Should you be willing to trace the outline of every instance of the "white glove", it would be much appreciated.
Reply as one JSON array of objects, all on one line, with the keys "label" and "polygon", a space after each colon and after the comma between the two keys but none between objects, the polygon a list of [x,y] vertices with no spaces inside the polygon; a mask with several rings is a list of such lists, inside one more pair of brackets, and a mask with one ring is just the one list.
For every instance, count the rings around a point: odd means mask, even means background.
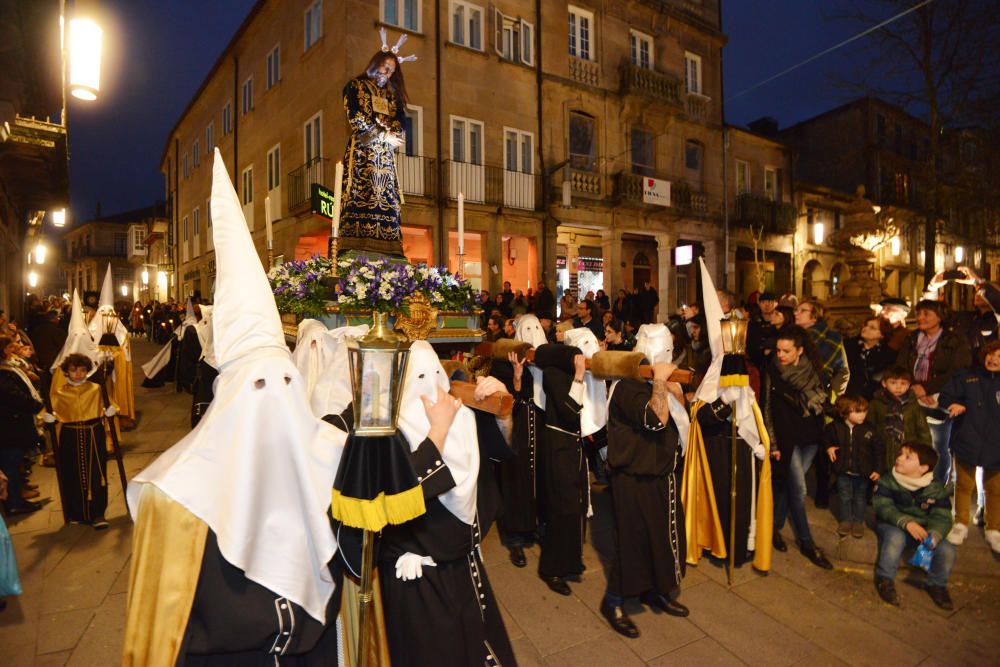
[{"label": "white glove", "polygon": [[54,415],[48,412],[44,412],[42,415],[42,419],[45,423],[50,424],[54,423],[58,420]]},{"label": "white glove", "polygon": [[104,413],[106,417],[114,417],[119,411],[113,406],[109,406],[105,409]]},{"label": "white glove", "polygon": [[499,392],[506,391],[505,385],[499,379],[489,376],[486,377],[480,376],[476,380],[476,387],[474,392],[474,396],[477,401],[481,401],[493,394]]},{"label": "white glove", "polygon": [[407,582],[422,577],[422,570],[424,566],[432,567],[436,567],[436,563],[431,557],[427,556],[422,557],[411,552],[407,552],[399,557],[395,565],[395,573],[397,578]]},{"label": "white glove", "polygon": [[727,405],[731,405],[737,401],[741,394],[740,387],[734,386],[728,386],[720,389],[719,398]]}]

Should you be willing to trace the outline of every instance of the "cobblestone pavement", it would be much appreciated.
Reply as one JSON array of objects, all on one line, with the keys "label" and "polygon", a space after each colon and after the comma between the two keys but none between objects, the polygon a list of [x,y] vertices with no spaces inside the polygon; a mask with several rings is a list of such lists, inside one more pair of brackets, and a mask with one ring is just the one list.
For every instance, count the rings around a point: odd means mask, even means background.
[{"label": "cobblestone pavement", "polygon": [[[687,571],[680,600],[692,609],[687,620],[654,613],[633,602],[627,608],[643,635],[632,641],[614,634],[597,611],[606,584],[600,554],[610,538],[609,503],[604,494],[594,494],[595,515],[585,548],[587,570],[569,598],[551,593],[536,576],[538,547],[527,549],[528,568],[513,568],[492,530],[483,547],[488,571],[521,665],[718,665],[743,664],[780,665],[897,665],[996,664],[1000,622],[1000,568],[977,529],[960,549],[950,588],[957,608],[951,612],[939,611],[919,587],[920,577],[901,569],[898,584],[903,606],[895,609],[880,602],[871,583],[876,541],[869,529],[863,539],[838,539],[832,513],[809,509],[815,537],[835,562],[834,571],[820,571],[794,550],[776,555],[772,573],[764,578],[746,567],[738,572],[731,590],[726,584],[725,570],[706,561]],[[9,520],[25,592],[0,613],[0,666],[117,665],[122,641],[131,531],[115,466],[109,467],[109,531],[97,532],[85,526],[63,525],[53,469],[37,467],[33,478],[52,501],[41,512]],[[167,388],[143,390],[139,365],[156,352],[152,344],[135,344],[136,400],[141,416],[138,428],[124,435],[126,475],[134,475],[187,432],[190,397]]]}]

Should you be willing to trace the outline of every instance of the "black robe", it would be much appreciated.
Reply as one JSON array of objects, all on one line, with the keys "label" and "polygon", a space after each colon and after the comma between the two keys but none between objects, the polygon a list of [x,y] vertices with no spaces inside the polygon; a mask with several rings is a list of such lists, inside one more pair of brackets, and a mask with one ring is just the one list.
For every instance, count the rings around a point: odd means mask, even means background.
[{"label": "black robe", "polygon": [[275,665],[298,667],[324,667],[338,664],[338,635],[335,622],[340,609],[342,572],[340,559],[335,555],[328,566],[337,587],[327,606],[325,626],[310,616],[299,606],[247,578],[242,571],[225,560],[219,550],[215,532],[208,530],[195,596],[177,663],[178,667],[219,667],[233,665],[244,667],[271,667]]},{"label": "black robe", "polygon": [[608,464],[611,470],[610,483],[616,530],[616,549],[608,577],[608,591],[627,597],[649,592],[671,593],[678,589],[685,570],[686,551],[684,517],[680,501],[680,485],[676,475],[680,454],[678,430],[672,421],[665,426],[648,406],[653,392],[650,383],[622,379],[615,388],[609,406],[608,437]]},{"label": "black robe", "polygon": [[192,393],[191,424],[192,429],[197,425],[214,398],[214,383],[219,371],[203,360],[198,361]]},{"label": "black robe", "polygon": [[176,388],[177,392],[192,390],[198,363],[202,353],[201,344],[194,326],[187,326],[180,342],[176,370]]},{"label": "black robe", "polygon": [[152,378],[148,377],[143,380],[142,385],[145,388],[158,388],[163,386],[172,379],[176,378],[177,366],[177,361],[180,348],[180,344],[175,335],[170,337],[169,342],[171,348],[168,363],[161,368]]},{"label": "black robe", "polygon": [[[455,486],[454,479],[433,443],[427,438],[410,457],[416,471],[432,470],[421,479],[426,506],[425,514],[402,525],[388,526],[383,530],[379,553],[380,581],[390,655],[394,667],[424,666],[513,665],[515,660],[496,600],[488,581],[478,548],[482,536],[478,519],[472,526],[460,521],[438,500],[438,496]],[[424,566],[421,577],[409,582],[395,577],[395,563],[406,552],[432,557],[437,566]]]},{"label": "black robe", "polygon": [[[704,405],[696,412],[695,417],[700,425],[720,522],[728,554],[730,547],[730,535],[732,459],[732,423],[730,419],[733,410],[718,398],[714,403]],[[760,464],[745,441],[737,436],[736,450],[737,462],[736,491],[737,489],[734,563],[738,566],[753,559],[752,550],[748,548],[748,541],[752,511],[757,493],[754,482],[760,478]]]},{"label": "black robe", "polygon": [[535,541],[538,523],[537,492],[537,449],[540,429],[544,429],[544,414],[534,403],[533,375],[526,369],[522,376],[520,392],[514,390],[512,364],[505,360],[494,360],[491,367],[491,375],[502,381],[515,400],[512,416],[513,425],[511,438],[512,456],[499,465],[499,478],[503,509],[498,525],[505,544],[510,546],[530,544]]},{"label": "black robe", "polygon": [[584,571],[582,556],[583,529],[589,505],[589,481],[580,423],[581,405],[568,395],[573,385],[573,376],[561,368],[550,366],[543,369],[543,385],[546,396],[545,434],[540,444],[538,466],[540,475],[541,517],[545,525],[539,565],[539,575],[544,578],[577,576]]}]

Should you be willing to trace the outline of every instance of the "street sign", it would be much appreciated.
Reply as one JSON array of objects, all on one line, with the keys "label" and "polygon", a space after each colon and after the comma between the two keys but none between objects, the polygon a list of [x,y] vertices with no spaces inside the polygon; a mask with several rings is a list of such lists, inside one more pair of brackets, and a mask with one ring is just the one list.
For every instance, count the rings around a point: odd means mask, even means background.
[{"label": "street sign", "polygon": [[657,205],[667,207],[671,206],[671,183],[668,181],[647,177],[643,177],[643,203]]},{"label": "street sign", "polygon": [[335,197],[333,191],[317,183],[313,183],[311,191],[311,212],[328,220],[332,220],[333,214]]}]

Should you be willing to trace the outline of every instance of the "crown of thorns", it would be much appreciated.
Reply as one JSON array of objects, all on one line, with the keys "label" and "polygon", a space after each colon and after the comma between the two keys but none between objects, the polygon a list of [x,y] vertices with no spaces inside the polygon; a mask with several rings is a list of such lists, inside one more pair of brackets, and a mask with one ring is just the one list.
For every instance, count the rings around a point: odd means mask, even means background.
[{"label": "crown of thorns", "polygon": [[405,33],[401,35],[394,46],[389,47],[387,40],[387,34],[385,28],[380,28],[379,31],[381,39],[381,52],[390,52],[395,55],[400,63],[415,61],[417,60],[417,56],[412,54],[407,56],[399,56],[399,48],[406,42],[408,37]]}]

